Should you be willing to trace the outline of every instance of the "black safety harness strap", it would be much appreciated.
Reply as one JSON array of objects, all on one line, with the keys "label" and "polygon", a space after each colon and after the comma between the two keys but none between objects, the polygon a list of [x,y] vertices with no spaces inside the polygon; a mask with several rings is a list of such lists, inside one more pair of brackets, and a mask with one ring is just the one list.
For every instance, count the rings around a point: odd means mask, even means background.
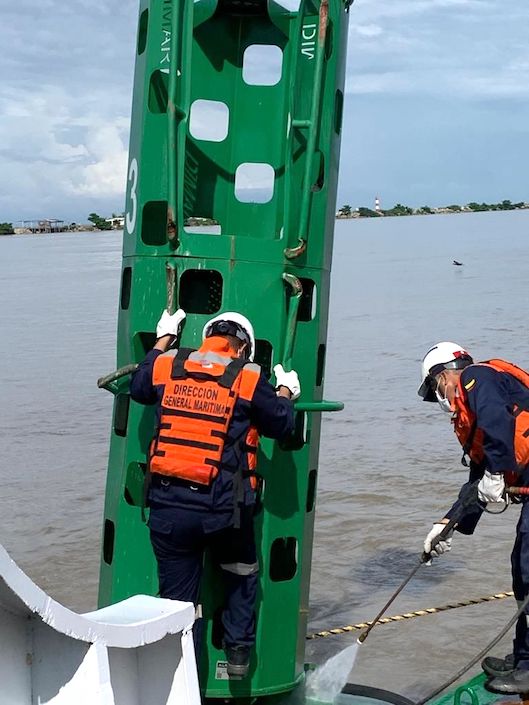
[{"label": "black safety harness strap", "polygon": [[240,372],[247,362],[247,360],[240,358],[238,358],[231,361],[227,366],[223,374],[218,380],[218,384],[223,387],[231,389],[235,382]]},{"label": "black safety harness strap", "polygon": [[189,357],[191,353],[196,351],[192,348],[185,348],[183,347],[178,349],[173,361],[171,373],[171,379],[177,379],[182,378],[187,376],[188,374],[185,369],[185,362]]},{"label": "black safety harness strap", "polygon": [[241,525],[241,507],[244,503],[244,478],[246,474],[243,469],[244,457],[244,453],[243,449],[246,441],[247,428],[242,435],[234,442],[234,451],[236,459],[236,468],[233,472],[233,492],[234,498],[233,521],[233,527],[239,529]]}]

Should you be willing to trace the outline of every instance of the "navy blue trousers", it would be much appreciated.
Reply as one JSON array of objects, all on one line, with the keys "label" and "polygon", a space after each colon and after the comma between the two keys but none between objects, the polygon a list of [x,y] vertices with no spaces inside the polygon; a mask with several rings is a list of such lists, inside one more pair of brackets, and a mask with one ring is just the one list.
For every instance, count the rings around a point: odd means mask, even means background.
[{"label": "navy blue trousers", "polygon": [[[525,501],[522,506],[521,513],[516,532],[516,537],[511,557],[514,598],[520,603],[529,593],[529,502]],[[528,624],[529,614],[529,608],[526,608],[525,613],[521,615],[517,621],[513,649],[516,664],[519,669],[529,670],[529,628]]]},{"label": "navy blue trousers", "polygon": [[253,527],[253,507],[243,507],[241,513],[241,529],[223,528],[217,531],[204,530],[204,517],[208,518],[208,526],[211,527],[211,512],[205,513],[201,511],[151,504],[150,509],[149,523],[151,541],[158,566],[160,597],[192,602],[196,605],[198,601],[203,567],[204,551],[208,549],[213,561],[221,570],[225,600],[222,621],[224,632],[224,641],[227,646],[243,645],[252,646],[255,642],[255,608],[258,580],[256,551]]}]

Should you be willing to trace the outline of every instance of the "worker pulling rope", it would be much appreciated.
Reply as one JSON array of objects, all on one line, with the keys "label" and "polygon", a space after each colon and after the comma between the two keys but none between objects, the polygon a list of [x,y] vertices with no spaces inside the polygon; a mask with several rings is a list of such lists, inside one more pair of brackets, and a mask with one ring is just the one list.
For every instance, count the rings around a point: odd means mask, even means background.
[{"label": "worker pulling rope", "polygon": [[[513,596],[513,591],[506,591],[487,596],[467,600],[455,603],[451,603],[441,606],[422,609],[388,617],[382,617],[374,624],[379,625],[401,621],[462,607],[500,600]],[[307,640],[322,638],[343,634],[358,630],[364,629],[372,625],[372,622],[363,622],[325,630],[306,635]]]}]

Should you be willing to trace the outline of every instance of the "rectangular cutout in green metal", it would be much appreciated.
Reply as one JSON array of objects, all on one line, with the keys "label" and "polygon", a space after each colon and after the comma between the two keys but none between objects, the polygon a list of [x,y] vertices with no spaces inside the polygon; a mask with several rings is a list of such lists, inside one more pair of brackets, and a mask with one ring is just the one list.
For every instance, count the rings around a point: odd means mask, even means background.
[{"label": "rectangular cutout in green metal", "polygon": [[152,74],[150,79],[148,97],[148,107],[150,112],[157,114],[166,113],[168,101],[168,74],[160,70],[156,70]]},{"label": "rectangular cutout in green metal", "polygon": [[315,501],[316,491],[317,471],[318,470],[314,469],[309,472],[308,481],[307,493],[306,506],[306,512],[309,513],[313,510]]},{"label": "rectangular cutout in green metal", "polygon": [[121,288],[120,303],[122,310],[127,310],[129,306],[130,302],[131,289],[132,267],[125,267],[122,272]]},{"label": "rectangular cutout in green metal", "polygon": [[272,360],[273,354],[273,346],[269,341],[262,339],[256,339],[256,347],[254,359],[256,363],[260,365],[265,376],[268,380],[271,375]]},{"label": "rectangular cutout in green metal", "polygon": [[324,375],[325,364],[326,350],[326,345],[322,343],[318,346],[317,358],[316,381],[316,386],[321,386],[323,381]]},{"label": "rectangular cutout in green metal", "polygon": [[160,246],[167,243],[167,201],[150,201],[145,204],[143,208],[141,228],[141,239],[146,245],[155,246]]},{"label": "rectangular cutout in green metal", "polygon": [[148,351],[149,351],[153,348],[156,341],[156,333],[150,332],[139,332],[134,335],[133,340],[134,362],[140,362],[144,358]]},{"label": "rectangular cutout in green metal", "polygon": [[113,559],[114,548],[115,532],[115,527],[114,522],[108,519],[105,519],[103,541],[103,558],[105,563],[111,566]]},{"label": "rectangular cutout in green metal", "polygon": [[114,402],[114,431],[118,436],[125,437],[127,433],[127,429],[130,403],[130,395],[128,394],[121,393],[116,395]]},{"label": "rectangular cutout in green metal", "polygon": [[144,486],[146,467],[146,463],[132,462],[127,467],[124,492],[125,501],[130,505],[140,507],[143,505]]},{"label": "rectangular cutout in green metal", "polygon": [[149,12],[146,8],[141,14],[139,20],[138,32],[137,45],[137,53],[139,57],[145,50],[147,42],[148,30],[148,18]]},{"label": "rectangular cutout in green metal", "polygon": [[287,451],[296,451],[301,449],[307,441],[307,422],[306,413],[302,411],[297,411],[295,417],[295,426],[293,434],[290,437],[279,443],[282,450]]},{"label": "rectangular cutout in green metal", "polygon": [[314,319],[316,313],[317,293],[315,282],[311,279],[305,278],[299,278],[303,289],[299,304],[297,316],[297,320],[306,322]]},{"label": "rectangular cutout in green metal", "polygon": [[222,306],[223,286],[223,281],[222,274],[215,270],[204,270],[188,269],[182,273],[180,278],[179,297],[180,306],[188,313],[207,314],[212,314],[218,312]]},{"label": "rectangular cutout in green metal", "polygon": [[291,580],[296,574],[297,568],[297,539],[294,537],[283,537],[274,540],[271,546],[270,557],[270,570],[269,568],[270,579],[275,582],[279,582]]}]

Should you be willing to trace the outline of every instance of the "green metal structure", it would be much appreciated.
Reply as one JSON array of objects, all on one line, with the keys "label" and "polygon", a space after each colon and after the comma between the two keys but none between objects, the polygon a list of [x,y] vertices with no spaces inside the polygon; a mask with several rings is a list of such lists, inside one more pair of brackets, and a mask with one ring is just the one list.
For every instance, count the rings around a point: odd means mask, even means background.
[{"label": "green metal structure", "polygon": [[[153,345],[155,325],[163,308],[181,307],[188,312],[180,344],[198,347],[204,322],[217,312],[236,309],[252,319],[257,339],[257,360],[267,372],[279,361],[298,370],[304,392],[297,405],[296,436],[287,447],[263,440],[257,470],[265,481],[256,526],[261,574],[257,613],[257,642],[248,678],[228,681],[216,627],[222,597],[213,568],[207,564],[202,599],[207,628],[200,670],[203,690],[208,697],[262,696],[290,691],[303,676],[321,412],[341,409],[340,403],[322,401],[327,329],[328,300],[343,101],[348,5],[340,0],[302,0],[299,6],[284,6],[272,0],[141,0],[137,42],[118,331],[117,364],[130,371]],[[115,394],[105,509],[99,600],[101,607],[137,593],[158,593],[156,569],[141,508],[147,448],[153,432],[154,412],[129,400],[127,375],[102,383]],[[189,226],[198,222],[216,223],[207,229]]]}]

